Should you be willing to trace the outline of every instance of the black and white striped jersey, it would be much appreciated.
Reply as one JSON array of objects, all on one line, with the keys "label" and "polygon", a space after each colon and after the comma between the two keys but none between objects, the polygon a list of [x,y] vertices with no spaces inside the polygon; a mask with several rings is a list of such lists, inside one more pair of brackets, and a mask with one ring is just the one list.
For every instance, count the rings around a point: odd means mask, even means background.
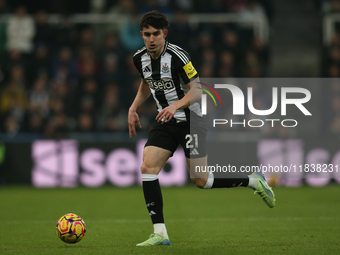
[{"label": "black and white striped jersey", "polygon": [[[144,79],[148,82],[151,92],[156,102],[159,113],[164,108],[181,99],[189,90],[187,85],[191,79],[198,77],[198,74],[191,62],[189,54],[181,48],[166,41],[164,49],[161,55],[158,59],[153,59],[145,47],[142,48],[135,53],[133,57],[133,61],[141,76]],[[187,108],[178,110],[174,115],[174,119],[178,122],[189,121],[190,111],[195,112],[198,116],[202,116],[200,109],[200,105],[196,102]]]}]

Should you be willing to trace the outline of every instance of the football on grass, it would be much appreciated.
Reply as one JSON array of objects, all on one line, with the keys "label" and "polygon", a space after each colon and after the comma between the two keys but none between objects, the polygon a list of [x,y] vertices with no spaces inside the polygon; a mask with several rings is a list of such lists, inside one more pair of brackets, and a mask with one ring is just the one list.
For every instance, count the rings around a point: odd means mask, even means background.
[{"label": "football on grass", "polygon": [[71,213],[70,213],[63,215],[58,221],[56,227],[56,232],[58,236],[63,242],[68,243],[76,243],[82,240],[85,235],[86,231],[86,225],[83,219],[78,215]]}]

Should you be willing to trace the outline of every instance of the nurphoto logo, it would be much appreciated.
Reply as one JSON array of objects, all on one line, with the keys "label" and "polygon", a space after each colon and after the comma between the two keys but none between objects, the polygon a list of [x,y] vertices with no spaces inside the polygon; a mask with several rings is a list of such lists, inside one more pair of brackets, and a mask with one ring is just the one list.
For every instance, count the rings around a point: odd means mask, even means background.
[{"label": "nurphoto logo", "polygon": [[[294,105],[306,116],[312,116],[311,112],[303,105],[311,100],[311,94],[308,89],[297,87],[280,87],[280,109],[281,107],[280,116],[287,116],[287,105]],[[243,91],[237,86],[230,84],[215,84],[214,87],[204,83],[199,83],[211,90],[219,100],[221,107],[222,105],[222,100],[216,89],[228,89],[231,93],[233,102],[232,107],[232,111],[233,115],[245,115],[245,97]],[[244,119],[240,122],[236,122],[231,119],[230,120],[224,119],[213,119],[213,128],[217,125],[224,125],[229,123],[231,126],[236,125],[241,125],[245,128],[247,123],[249,127],[262,127],[266,121],[270,123],[273,128],[276,122],[280,122],[283,127],[294,127],[298,125],[297,119],[266,119],[260,118],[258,119],[252,119],[248,120]],[[272,106],[268,109],[262,110],[254,108],[253,97],[253,87],[247,87],[247,106],[250,113],[259,116],[269,116],[277,110],[279,104],[278,87],[272,87]],[[207,115],[207,94],[213,99],[215,106],[217,106],[216,100],[213,94],[209,90],[202,88],[198,88],[207,93],[202,95],[201,99],[202,115]],[[297,98],[289,98],[289,94],[293,94],[292,93],[301,95],[303,97]]]}]

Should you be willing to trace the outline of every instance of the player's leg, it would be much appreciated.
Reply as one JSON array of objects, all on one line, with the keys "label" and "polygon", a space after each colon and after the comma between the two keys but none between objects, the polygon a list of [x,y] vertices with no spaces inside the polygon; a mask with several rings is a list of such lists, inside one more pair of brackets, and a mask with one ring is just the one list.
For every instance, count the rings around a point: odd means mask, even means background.
[{"label": "player's leg", "polygon": [[214,174],[208,171],[207,162],[207,156],[200,158],[186,158],[187,164],[189,171],[190,177],[194,184],[198,187],[203,189],[220,188],[229,188],[242,186],[247,187],[252,184],[248,176],[236,173],[230,173],[227,178],[222,178],[220,177],[216,178]]},{"label": "player's leg", "polygon": [[191,181],[199,188],[201,188],[203,189],[208,181],[209,173],[210,172],[201,172],[195,171],[195,166],[206,166],[207,164],[207,156],[204,156],[204,157],[192,159],[188,158],[186,158],[187,167],[188,169]]},{"label": "player's leg", "polygon": [[200,158],[186,158],[191,180],[194,182],[197,187],[205,189],[220,188],[227,188],[240,187],[240,186],[252,188],[256,194],[259,194],[268,207],[273,208],[275,205],[275,195],[271,187],[267,183],[262,173],[260,172],[256,172],[248,176],[238,173],[228,173],[228,177],[224,178],[216,178],[212,172],[207,172],[207,156]]},{"label": "player's leg", "polygon": [[253,184],[249,180],[248,176],[236,173],[230,173],[227,178],[215,178],[214,173],[209,173],[207,165],[206,133],[205,124],[197,122],[199,123],[192,124],[191,127],[187,127],[183,136],[186,140],[181,140],[181,144],[184,149],[188,168],[191,180],[194,182],[197,187],[202,188],[210,189],[211,188],[228,188],[242,186],[246,187],[250,184]]},{"label": "player's leg", "polygon": [[184,149],[190,177],[197,187],[206,189],[217,188],[249,187],[253,189],[271,209],[275,204],[275,195],[273,191],[266,181],[263,175],[257,172],[248,176],[241,173],[227,173],[227,176],[218,176],[208,170],[206,151],[206,144],[205,137],[206,133],[198,128],[192,128],[185,136],[189,140],[181,143]]},{"label": "player's leg", "polygon": [[154,227],[154,234],[150,235],[148,239],[141,243],[137,244],[137,246],[167,245],[170,243],[164,221],[163,212],[163,202],[161,190],[158,178],[158,174],[165,164],[168,159],[172,154],[172,152],[166,149],[161,148],[154,146],[145,146],[143,154],[143,163],[141,167],[142,179],[143,191],[146,204],[150,216]]}]

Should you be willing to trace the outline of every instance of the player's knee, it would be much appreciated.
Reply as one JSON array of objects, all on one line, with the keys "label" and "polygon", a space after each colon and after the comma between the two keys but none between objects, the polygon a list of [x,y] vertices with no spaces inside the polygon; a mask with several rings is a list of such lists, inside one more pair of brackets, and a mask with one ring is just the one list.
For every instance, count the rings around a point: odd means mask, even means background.
[{"label": "player's knee", "polygon": [[154,168],[149,166],[145,163],[143,163],[141,167],[141,174],[158,174],[157,169]]},{"label": "player's knee", "polygon": [[205,178],[191,178],[192,182],[199,188],[203,189],[204,188],[207,181],[207,179]]},{"label": "player's knee", "polygon": [[141,167],[141,174],[149,174],[150,169],[147,165],[143,163]]}]

